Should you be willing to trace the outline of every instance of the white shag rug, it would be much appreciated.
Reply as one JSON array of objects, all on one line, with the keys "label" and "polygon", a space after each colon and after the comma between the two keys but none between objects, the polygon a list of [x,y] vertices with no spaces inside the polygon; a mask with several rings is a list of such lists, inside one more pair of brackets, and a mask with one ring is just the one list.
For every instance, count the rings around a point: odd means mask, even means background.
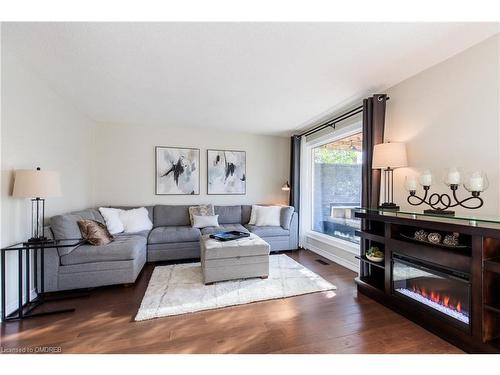
[{"label": "white shag rug", "polygon": [[287,297],[323,291],[336,290],[335,286],[318,275],[304,267],[286,255],[270,255],[270,271],[268,280],[258,278],[220,282],[210,285],[203,285],[200,263],[178,264],[166,266],[157,266],[154,270],[135,320],[140,321],[156,318],[244,304],[260,301]]}]

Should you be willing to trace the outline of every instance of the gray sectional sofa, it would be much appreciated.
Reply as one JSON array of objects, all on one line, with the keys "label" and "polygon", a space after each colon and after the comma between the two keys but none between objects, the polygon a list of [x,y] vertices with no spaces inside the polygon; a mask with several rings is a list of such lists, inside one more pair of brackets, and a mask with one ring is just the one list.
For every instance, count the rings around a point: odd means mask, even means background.
[{"label": "gray sectional sofa", "polygon": [[[251,205],[221,206],[214,206],[215,214],[219,214],[219,226],[200,229],[191,228],[188,205],[157,205],[146,207],[153,225],[153,230],[130,234],[117,234],[113,242],[104,246],[95,246],[85,244],[72,248],[45,249],[45,291],[68,290],[134,282],[146,262],[180,260],[200,257],[200,239],[202,235],[215,233],[219,231],[234,230],[253,232],[271,245],[271,251],[294,250],[298,248],[298,218],[292,207],[282,207],[280,226],[271,226],[259,227],[249,224],[251,212]],[[81,238],[77,220],[90,219],[104,223],[104,219],[96,208],[51,217],[49,233],[56,239]]]}]

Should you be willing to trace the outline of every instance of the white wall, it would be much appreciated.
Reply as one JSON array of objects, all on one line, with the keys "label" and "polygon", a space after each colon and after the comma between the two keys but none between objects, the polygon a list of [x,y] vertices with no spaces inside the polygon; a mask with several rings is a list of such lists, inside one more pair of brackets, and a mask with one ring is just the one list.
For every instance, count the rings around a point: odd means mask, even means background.
[{"label": "white wall", "polygon": [[[0,242],[3,247],[29,238],[31,228],[30,223],[31,207],[28,200],[11,197],[14,169],[31,169],[39,166],[43,169],[60,171],[63,197],[47,199],[46,216],[90,206],[93,202],[92,193],[92,168],[91,156],[93,144],[92,128],[94,124],[78,112],[67,102],[58,96],[27,70],[7,51],[3,48],[1,66],[1,96],[2,100],[1,127],[1,237]],[[17,264],[12,255],[8,261],[6,275],[11,286],[16,285]],[[9,301],[14,301],[17,295],[15,288],[9,288],[7,295]]]},{"label": "white wall", "polygon": [[[430,168],[437,182],[431,191],[450,192],[441,181],[445,168],[453,166],[461,167],[467,170],[482,169],[487,173],[491,187],[482,195],[485,201],[484,207],[476,211],[457,209],[455,211],[471,214],[500,215],[499,180],[500,168],[499,73],[500,61],[499,36],[496,35],[458,54],[453,57],[402,82],[387,91],[390,99],[387,105],[387,113],[385,135],[386,140],[407,142],[407,148],[410,168],[395,170],[395,201],[403,207],[410,207],[406,201],[407,193],[403,188],[405,175],[417,173],[419,169]],[[459,192],[460,197],[468,194],[462,187]],[[421,210],[423,205],[415,209]]]},{"label": "white wall", "polygon": [[[289,156],[290,142],[288,138],[269,136],[260,136],[251,134],[200,129],[176,128],[160,129],[156,127],[101,124],[95,130],[96,147],[95,152],[95,204],[103,205],[194,204],[208,202],[219,204],[287,203],[288,193],[282,191],[281,187],[288,178],[289,172]],[[167,146],[199,148],[201,168],[200,185],[200,195],[177,195],[173,196],[163,195],[155,195],[155,146]],[[207,154],[206,149],[246,150],[247,167],[247,195],[207,195]]]}]

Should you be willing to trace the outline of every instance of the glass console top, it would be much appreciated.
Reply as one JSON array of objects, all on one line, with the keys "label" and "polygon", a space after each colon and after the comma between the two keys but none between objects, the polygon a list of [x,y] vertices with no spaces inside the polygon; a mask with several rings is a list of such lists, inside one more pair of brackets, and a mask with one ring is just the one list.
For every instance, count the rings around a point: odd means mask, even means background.
[{"label": "glass console top", "polygon": [[439,222],[463,225],[484,226],[496,228],[500,228],[500,217],[475,215],[472,212],[470,215],[466,214],[457,213],[454,215],[442,215],[435,213],[424,213],[420,211],[416,211],[403,209],[399,210],[393,210],[374,208],[356,207],[354,212],[371,213],[387,216],[391,216],[409,218],[430,220]]}]

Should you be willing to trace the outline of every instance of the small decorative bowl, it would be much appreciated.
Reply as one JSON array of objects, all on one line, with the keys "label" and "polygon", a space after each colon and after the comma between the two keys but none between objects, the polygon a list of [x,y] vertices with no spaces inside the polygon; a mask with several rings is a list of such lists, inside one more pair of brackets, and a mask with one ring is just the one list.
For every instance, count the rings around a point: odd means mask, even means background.
[{"label": "small decorative bowl", "polygon": [[371,256],[367,254],[366,257],[368,259],[374,262],[378,262],[377,263],[384,261],[384,257],[380,258]]},{"label": "small decorative bowl", "polygon": [[443,240],[443,244],[449,246],[458,246],[459,244],[459,233],[454,232],[454,233],[446,235]]},{"label": "small decorative bowl", "polygon": [[435,232],[428,234],[428,241],[431,243],[435,244],[439,244],[440,243],[442,238],[441,234]]},{"label": "small decorative bowl", "polygon": [[425,231],[421,229],[421,230],[416,231],[414,235],[414,238],[419,241],[427,241],[427,239],[428,233]]}]

